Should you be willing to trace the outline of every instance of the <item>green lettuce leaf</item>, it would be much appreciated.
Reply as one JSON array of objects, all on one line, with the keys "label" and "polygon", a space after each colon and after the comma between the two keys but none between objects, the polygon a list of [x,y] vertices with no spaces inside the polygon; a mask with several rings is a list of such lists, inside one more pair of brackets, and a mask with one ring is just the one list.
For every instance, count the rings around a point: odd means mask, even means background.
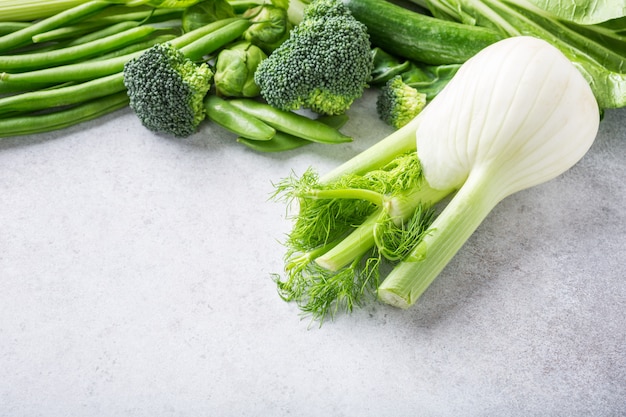
[{"label": "green lettuce leaf", "polygon": [[[586,25],[601,23],[610,20],[621,18],[626,16],[626,0],[527,0],[532,4],[560,19],[575,23]],[[523,0],[518,2],[523,5]]]}]

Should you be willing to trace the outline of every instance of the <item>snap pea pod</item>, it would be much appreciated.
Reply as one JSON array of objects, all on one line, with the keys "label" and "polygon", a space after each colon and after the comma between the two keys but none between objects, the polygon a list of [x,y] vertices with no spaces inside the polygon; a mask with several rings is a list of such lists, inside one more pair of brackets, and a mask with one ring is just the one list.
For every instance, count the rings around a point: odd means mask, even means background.
[{"label": "snap pea pod", "polygon": [[251,139],[241,136],[237,138],[237,142],[242,144],[258,152],[273,153],[282,152],[299,148],[306,145],[314,143],[308,140],[282,132],[278,131],[270,140],[262,141]]},{"label": "snap pea pod", "polygon": [[273,138],[277,134],[276,130],[256,117],[252,116],[232,105],[226,100],[212,94],[205,97],[204,104],[206,113],[209,119],[226,129],[236,134],[245,136],[251,140],[258,141],[267,141]]},{"label": "snap pea pod", "polygon": [[274,108],[268,104],[249,99],[232,99],[229,102],[243,111],[260,119],[276,129],[277,131],[281,131],[310,141],[329,144],[343,143],[352,141],[352,138],[342,133],[338,130],[319,121],[294,112],[285,111]]},{"label": "snap pea pod", "polygon": [[[282,152],[296,149],[312,143],[311,141],[292,135],[278,131],[271,140],[265,141],[252,140],[245,137],[239,137],[236,141],[256,151],[260,152],[271,153]],[[346,115],[339,115],[335,116],[326,116],[315,119],[321,122],[336,129],[340,128],[347,122],[348,118]]]}]

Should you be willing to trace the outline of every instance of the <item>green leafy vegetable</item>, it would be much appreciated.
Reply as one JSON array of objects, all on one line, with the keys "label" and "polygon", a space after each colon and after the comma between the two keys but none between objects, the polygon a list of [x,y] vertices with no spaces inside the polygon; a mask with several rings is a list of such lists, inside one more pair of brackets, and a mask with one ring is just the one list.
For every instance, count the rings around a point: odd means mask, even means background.
[{"label": "green leafy vegetable", "polygon": [[[412,1],[427,6],[435,16],[499,31],[504,36],[535,36],[553,44],[576,65],[590,85],[601,108],[616,108],[626,106],[626,34],[623,30],[626,7],[622,1],[562,2],[552,2],[545,0],[535,0],[534,3],[520,0],[429,0],[425,2],[421,0]],[[621,24],[614,25],[605,19],[617,19]],[[605,23],[589,24],[601,21]]]},{"label": "green leafy vegetable", "polygon": [[236,15],[233,8],[227,0],[204,0],[185,9],[182,18],[182,27],[187,32],[191,31],[217,21],[236,17]]},{"label": "green leafy vegetable", "polygon": [[526,0],[541,9],[553,15],[554,17],[574,23],[585,25],[601,23],[606,21],[620,18],[626,16],[626,3],[622,0],[607,0],[575,1],[569,2],[565,1],[535,0]]}]

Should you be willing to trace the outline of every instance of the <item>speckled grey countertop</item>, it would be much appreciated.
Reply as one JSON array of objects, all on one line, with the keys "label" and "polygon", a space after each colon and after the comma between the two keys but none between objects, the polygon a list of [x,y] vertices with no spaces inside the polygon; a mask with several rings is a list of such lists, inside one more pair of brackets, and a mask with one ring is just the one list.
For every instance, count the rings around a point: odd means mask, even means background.
[{"label": "speckled grey countertop", "polygon": [[354,143],[339,146],[317,145],[278,155],[259,155],[234,142],[233,136],[207,124],[193,137],[181,141],[148,133],[128,110],[56,133],[0,140],[0,417],[120,416],[145,417],[332,416],[625,416],[626,404],[626,109],[608,112],[593,148],[577,166],[553,181],[507,198],[496,208],[421,299],[408,312],[376,304],[317,328],[300,319],[295,307],[280,300],[269,274],[281,271],[283,251],[279,241],[289,228],[283,205],[268,201],[273,181],[315,165],[322,173],[371,145],[388,131],[376,118],[370,96],[355,105],[344,131],[358,138]]}]

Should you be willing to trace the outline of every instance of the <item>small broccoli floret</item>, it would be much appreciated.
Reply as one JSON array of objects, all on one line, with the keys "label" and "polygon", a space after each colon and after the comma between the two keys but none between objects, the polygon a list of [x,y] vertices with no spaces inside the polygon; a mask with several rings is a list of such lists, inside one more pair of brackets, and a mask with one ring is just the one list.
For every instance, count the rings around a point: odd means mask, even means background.
[{"label": "small broccoli floret", "polygon": [[426,94],[421,93],[416,89],[405,83],[399,74],[385,83],[378,96],[376,105],[378,114],[381,120],[397,129],[405,125],[409,122],[422,111],[426,104]]},{"label": "small broccoli floret", "polygon": [[260,87],[262,97],[271,105],[283,110],[296,110],[302,108],[307,108],[320,114],[335,115],[344,113],[357,98],[361,97],[369,79],[373,64],[369,39],[366,27],[355,19],[340,0],[315,0],[305,9],[302,21],[292,29],[289,36],[258,68],[255,74],[255,81]]},{"label": "small broccoli floret", "polygon": [[197,64],[185,57],[183,53],[168,43],[155,45],[138,57],[128,62],[124,69],[124,83],[127,89],[130,101],[130,106],[146,128],[156,132],[166,133],[181,137],[188,136],[195,132],[197,127],[205,116],[203,100],[210,87],[214,74],[207,64]]}]

